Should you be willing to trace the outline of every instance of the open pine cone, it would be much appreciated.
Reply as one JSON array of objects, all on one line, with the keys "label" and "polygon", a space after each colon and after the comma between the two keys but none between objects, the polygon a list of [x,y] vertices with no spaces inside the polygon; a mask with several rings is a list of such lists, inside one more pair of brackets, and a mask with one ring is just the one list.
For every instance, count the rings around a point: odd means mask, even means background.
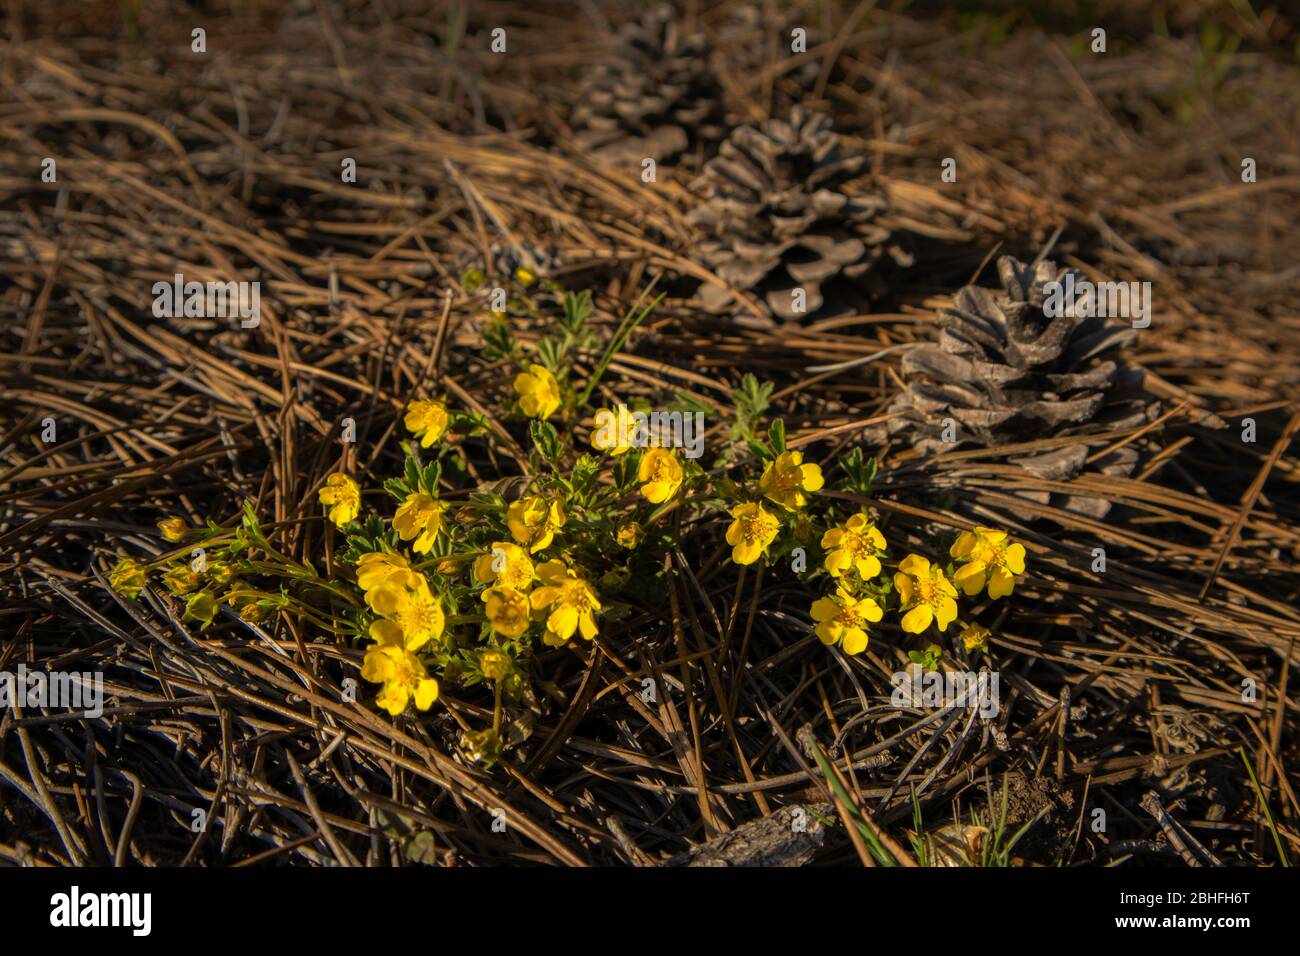
[{"label": "open pine cone", "polygon": [[[1159,405],[1142,388],[1142,371],[1118,364],[1109,354],[1133,341],[1138,333],[1129,325],[1110,323],[1104,318],[1045,314],[1046,284],[1064,280],[1067,271],[1046,260],[1030,266],[1006,255],[997,261],[1001,292],[972,287],[959,290],[937,343],[916,347],[901,362],[908,386],[890,408],[903,414],[889,423],[890,433],[905,432],[925,455],[970,446],[994,447],[1052,437],[1093,434],[1136,427],[1154,419]],[[1086,459],[1097,450],[1083,441],[1055,451],[1011,460],[1037,477],[1065,481],[1082,472]],[[1127,477],[1138,463],[1137,451],[1128,445],[1094,464],[1095,471]],[[1107,501],[1067,495],[1060,503],[1072,510],[1100,516],[1110,509]],[[1032,496],[1045,502],[1053,498],[1045,493]],[[945,421],[948,425],[951,441],[945,441]]]},{"label": "open pine cone", "polygon": [[708,64],[708,48],[703,35],[683,36],[674,20],[673,8],[665,4],[652,9],[643,19],[624,25],[610,59],[596,66],[571,120],[576,132],[574,144],[608,164],[639,163],[646,158],[667,163],[698,144],[713,147],[724,135],[721,87]]},{"label": "open pine cone", "polygon": [[[879,258],[890,232],[870,222],[885,205],[881,196],[851,197],[838,188],[866,165],[863,155],[841,156],[839,140],[828,117],[795,107],[788,120],[768,119],[759,127],[737,127],[705,170],[706,203],[692,212],[688,220],[705,232],[699,251],[721,279],[736,289],[757,293],[778,317],[789,320],[798,318],[793,293],[798,289],[805,291],[804,317],[814,314],[824,303],[822,284],[838,276],[855,277],[864,274]],[[734,304],[733,294],[725,288],[708,282],[700,291],[706,308],[719,313]]]}]

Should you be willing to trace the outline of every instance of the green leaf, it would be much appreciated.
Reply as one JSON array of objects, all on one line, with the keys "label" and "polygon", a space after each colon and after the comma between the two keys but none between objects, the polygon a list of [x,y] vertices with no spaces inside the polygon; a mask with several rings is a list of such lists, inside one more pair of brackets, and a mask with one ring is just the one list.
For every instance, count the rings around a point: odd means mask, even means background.
[{"label": "green leaf", "polygon": [[404,502],[411,492],[410,488],[402,479],[392,478],[386,480],[383,484],[383,489],[399,502]]},{"label": "green leaf", "polygon": [[747,373],[742,379],[740,387],[732,391],[731,396],[735,406],[734,421],[730,437],[735,441],[748,440],[754,437],[757,424],[767,410],[774,385],[770,382],[760,383],[753,374]]},{"label": "green leaf", "polygon": [[640,461],[642,456],[640,451],[634,451],[614,459],[613,467],[613,476],[616,488],[620,490],[624,490],[631,487],[636,480]]},{"label": "green leaf", "polygon": [[508,320],[504,314],[494,313],[492,318],[485,326],[482,333],[484,345],[482,353],[484,358],[491,361],[515,356],[517,349],[517,343]]},{"label": "green leaf", "polygon": [[255,509],[253,501],[245,499],[242,504],[243,522],[244,528],[250,533],[256,537],[261,537],[260,524]]},{"label": "green leaf", "polygon": [[534,420],[530,425],[530,434],[534,444],[543,459],[549,463],[554,464],[558,461],[561,449],[561,442],[557,431],[550,423],[542,420]]},{"label": "green leaf", "polygon": [[563,327],[572,335],[579,335],[593,311],[592,294],[590,290],[584,290],[577,294],[566,292],[564,296],[564,317],[562,321]]},{"label": "green leaf", "polygon": [[783,420],[778,418],[773,421],[769,427],[767,434],[771,446],[778,455],[786,452],[785,435],[785,428]]},{"label": "green leaf", "polygon": [[847,476],[846,489],[853,491],[864,496],[869,496],[877,471],[878,463],[875,458],[865,460],[860,447],[854,447],[847,456],[840,461],[840,467]]},{"label": "green leaf", "polygon": [[434,497],[438,497],[438,488],[441,477],[441,465],[438,461],[434,461],[424,467],[420,474],[418,489]]},{"label": "green leaf", "polygon": [[599,469],[601,459],[589,454],[583,454],[577,459],[570,473],[570,481],[576,492],[586,495],[591,489],[594,479]]}]

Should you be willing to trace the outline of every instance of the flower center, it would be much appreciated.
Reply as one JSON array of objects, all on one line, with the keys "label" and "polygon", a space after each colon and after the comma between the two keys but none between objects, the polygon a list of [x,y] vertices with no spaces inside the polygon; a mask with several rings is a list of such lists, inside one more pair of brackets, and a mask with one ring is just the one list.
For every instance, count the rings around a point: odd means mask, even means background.
[{"label": "flower center", "polygon": [[856,532],[846,530],[841,539],[841,548],[856,556],[869,555],[872,550],[864,537]]},{"label": "flower center", "polygon": [[918,578],[916,586],[917,603],[934,605],[936,603],[939,595],[939,589],[935,581],[931,578]]},{"label": "flower center", "polygon": [[782,492],[790,491],[801,488],[802,483],[800,471],[796,468],[791,470],[779,470],[775,473],[773,484],[776,490]]},{"label": "flower center", "polygon": [[586,586],[583,582],[576,580],[570,580],[563,585],[561,591],[561,603],[569,605],[579,612],[589,610],[591,606]]},{"label": "flower center", "polygon": [[419,678],[413,665],[407,656],[403,655],[400,660],[395,661],[393,675],[391,683],[409,687],[417,685]]},{"label": "flower center", "polygon": [[411,602],[397,614],[398,622],[404,633],[420,634],[431,630],[435,622],[435,609],[433,603],[422,600]]}]

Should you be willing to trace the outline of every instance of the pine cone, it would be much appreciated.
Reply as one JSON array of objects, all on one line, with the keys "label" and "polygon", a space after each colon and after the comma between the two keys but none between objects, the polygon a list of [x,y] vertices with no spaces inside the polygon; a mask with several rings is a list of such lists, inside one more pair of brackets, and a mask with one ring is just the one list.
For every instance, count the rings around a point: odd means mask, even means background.
[{"label": "pine cone", "polygon": [[[880,196],[850,197],[838,188],[866,165],[863,155],[840,157],[840,142],[827,117],[795,106],[788,121],[767,120],[757,129],[747,126],[737,128],[706,167],[705,184],[709,201],[691,213],[689,220],[708,234],[700,245],[701,254],[718,275],[736,289],[758,292],[775,314],[787,320],[797,318],[792,292],[801,288],[806,294],[804,316],[814,314],[824,303],[821,284],[838,276],[862,276],[879,258],[890,232],[869,222],[886,205]],[[708,283],[700,291],[706,308],[721,312],[734,302],[731,291]]]},{"label": "pine cone", "polygon": [[[1105,432],[1135,427],[1155,419],[1159,405],[1142,388],[1142,372],[1105,356],[1133,341],[1137,333],[1131,326],[1108,323],[1105,318],[1070,315],[1049,316],[1044,309],[1051,281],[1064,282],[1067,271],[1046,260],[1030,266],[1006,255],[998,260],[1001,293],[969,286],[958,291],[937,343],[920,346],[906,354],[901,367],[909,383],[890,408],[904,414],[889,423],[889,432],[909,432],[916,448],[925,454],[954,450],[963,444],[992,447],[1051,437]],[[1083,442],[1049,453],[1011,459],[1032,474],[1050,480],[1068,480],[1080,472],[1093,449]],[[1135,468],[1139,456],[1129,445],[1094,465],[1102,473],[1125,476]],[[1063,506],[1100,516],[1110,508],[1108,502],[1068,495]],[[952,441],[945,441],[945,421]]]},{"label": "pine cone", "polygon": [[682,36],[675,22],[673,8],[665,4],[652,9],[642,20],[626,24],[610,60],[597,66],[571,119],[576,130],[575,145],[608,164],[639,163],[645,158],[667,163],[698,144],[711,149],[724,136],[722,95],[719,83],[708,64],[708,49],[703,35]]}]

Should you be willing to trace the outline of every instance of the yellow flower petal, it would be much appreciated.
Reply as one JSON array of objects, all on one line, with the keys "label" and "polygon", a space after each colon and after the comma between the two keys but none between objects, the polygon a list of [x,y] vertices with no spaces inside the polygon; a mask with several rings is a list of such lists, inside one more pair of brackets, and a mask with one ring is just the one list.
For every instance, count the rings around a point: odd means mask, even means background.
[{"label": "yellow flower petal", "polygon": [[1014,576],[1004,568],[1000,566],[991,570],[988,583],[988,593],[990,598],[997,599],[1011,594],[1014,588],[1015,580]]},{"label": "yellow flower petal", "polygon": [[922,604],[912,609],[903,616],[901,624],[904,631],[910,633],[921,633],[927,629],[933,619],[934,615],[929,605]]},{"label": "yellow flower petal", "polygon": [[579,613],[573,606],[561,605],[551,613],[547,620],[547,628],[557,635],[566,639],[572,636],[577,627],[579,617]]},{"label": "yellow flower petal", "polygon": [[1013,574],[1018,575],[1025,572],[1026,551],[1023,545],[1018,543],[1012,543],[1006,548],[1004,561],[1007,569]]},{"label": "yellow flower petal", "polygon": [[986,577],[986,569],[983,563],[978,561],[974,561],[960,567],[953,575],[953,580],[967,595],[972,596],[979,593],[984,585]]},{"label": "yellow flower petal", "polygon": [[416,687],[414,697],[416,708],[421,711],[427,710],[438,697],[439,686],[437,680],[430,678],[426,678],[419,681]]},{"label": "yellow flower petal", "polygon": [[917,554],[909,554],[899,565],[899,570],[905,574],[909,574],[919,577],[924,577],[928,575],[930,566],[929,560],[922,556]]},{"label": "yellow flower petal", "polygon": [[369,628],[369,636],[381,645],[402,645],[403,639],[401,628],[392,621],[385,619],[380,619],[373,622]]},{"label": "yellow flower petal", "polygon": [[975,547],[978,542],[976,536],[969,532],[964,532],[959,535],[950,549],[950,556],[954,558],[961,559],[967,557]]},{"label": "yellow flower petal", "polygon": [[883,611],[875,600],[871,598],[865,598],[857,603],[856,611],[859,616],[872,623],[879,622],[883,616]]},{"label": "yellow flower petal", "polygon": [[405,686],[397,683],[385,684],[376,698],[377,705],[394,717],[401,715],[405,710],[410,697],[409,692]]},{"label": "yellow flower petal", "polygon": [[938,629],[941,632],[945,631],[948,626],[957,617],[958,609],[955,601],[951,597],[946,597],[940,601],[935,609],[935,617]]},{"label": "yellow flower petal", "polygon": [[832,620],[838,616],[841,610],[840,605],[830,598],[824,597],[815,601],[811,607],[811,615],[815,621],[823,622]]},{"label": "yellow flower petal", "polygon": [[882,567],[879,559],[873,555],[858,559],[856,563],[856,568],[860,577],[865,581],[873,578],[880,574]]},{"label": "yellow flower petal", "polygon": [[844,652],[851,655],[860,654],[868,645],[868,636],[864,629],[858,628],[848,628],[843,635],[841,645]]}]

